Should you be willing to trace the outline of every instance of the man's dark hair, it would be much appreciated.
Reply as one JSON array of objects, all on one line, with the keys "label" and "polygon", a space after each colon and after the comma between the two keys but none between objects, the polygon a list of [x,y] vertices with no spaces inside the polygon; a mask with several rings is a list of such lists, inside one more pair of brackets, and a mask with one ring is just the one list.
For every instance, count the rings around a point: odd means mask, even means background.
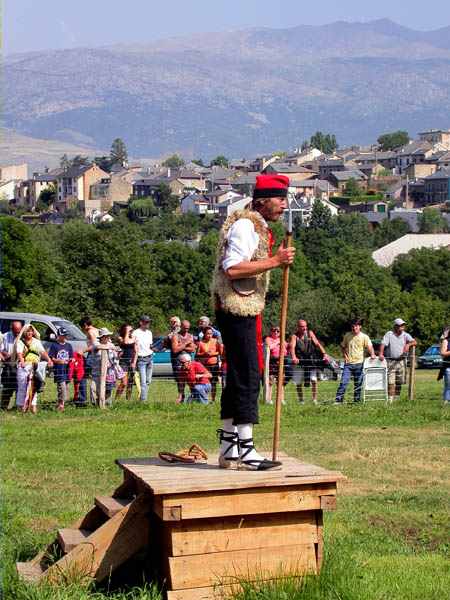
[{"label": "man's dark hair", "polygon": [[362,319],[358,318],[355,318],[350,321],[350,326],[359,325],[361,326],[362,324]]},{"label": "man's dark hair", "polygon": [[86,316],[82,318],[79,323],[81,327],[86,326],[92,326],[93,323],[92,322],[91,318],[87,316]]}]

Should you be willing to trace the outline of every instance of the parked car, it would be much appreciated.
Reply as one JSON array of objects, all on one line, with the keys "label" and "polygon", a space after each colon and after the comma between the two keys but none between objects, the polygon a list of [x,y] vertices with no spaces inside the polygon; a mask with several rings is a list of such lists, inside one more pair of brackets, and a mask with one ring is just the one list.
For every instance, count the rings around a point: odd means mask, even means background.
[{"label": "parked car", "polygon": [[70,321],[60,317],[41,314],[16,312],[0,312],[0,329],[3,334],[10,330],[12,321],[21,321],[23,324],[30,323],[39,331],[44,347],[48,348],[51,342],[56,341],[57,328],[63,327],[68,331],[67,339],[71,344],[75,352],[84,352],[87,345],[87,339],[84,333],[74,324]]},{"label": "parked car", "polygon": [[436,344],[429,347],[422,355],[418,357],[417,362],[419,368],[440,368],[442,365],[442,358],[440,352],[440,346]]}]

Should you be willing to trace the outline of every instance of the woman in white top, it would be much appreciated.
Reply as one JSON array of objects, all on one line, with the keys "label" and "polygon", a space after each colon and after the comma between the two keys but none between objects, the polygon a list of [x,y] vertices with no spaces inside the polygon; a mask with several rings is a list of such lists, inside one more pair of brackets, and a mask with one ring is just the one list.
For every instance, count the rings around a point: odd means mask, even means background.
[{"label": "woman in white top", "polygon": [[30,409],[34,415],[37,411],[37,395],[38,391],[35,379],[36,372],[40,362],[45,360],[51,367],[53,363],[39,339],[40,336],[37,330],[31,325],[25,325],[18,337],[15,347],[15,352],[17,359],[17,384],[16,405],[24,412]]},{"label": "woman in white top", "polygon": [[144,314],[140,319],[140,327],[134,330],[132,336],[136,343],[136,350],[135,357],[133,361],[133,368],[138,370],[140,382],[140,400],[143,402],[147,401],[148,389],[152,379],[153,359],[153,336],[149,327],[151,318]]}]

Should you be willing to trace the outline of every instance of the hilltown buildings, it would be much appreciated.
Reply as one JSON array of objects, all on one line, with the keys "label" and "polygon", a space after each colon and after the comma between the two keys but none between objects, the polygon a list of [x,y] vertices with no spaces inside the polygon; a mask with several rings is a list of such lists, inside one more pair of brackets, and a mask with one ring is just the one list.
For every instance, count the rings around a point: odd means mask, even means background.
[{"label": "hilltown buildings", "polygon": [[29,178],[27,165],[0,165],[0,198],[30,212],[36,212],[40,196],[44,190],[56,191],[52,209],[62,216],[67,210],[75,208],[87,219],[108,213],[114,205],[126,206],[132,199],[153,198],[157,207],[161,186],[166,186],[172,196],[178,198],[178,211],[217,215],[221,219],[252,195],[257,175],[261,172],[287,174],[290,178],[290,198],[296,202],[296,210],[306,225],[314,201],[318,199],[328,203],[333,212],[361,212],[375,227],[392,213],[394,209],[402,209],[405,217],[428,206],[437,206],[444,210],[450,207],[450,130],[434,129],[419,133],[418,138],[395,150],[382,151],[373,146],[338,149],[328,156],[313,147],[293,152],[230,160],[227,167],[216,166],[206,167],[191,163],[182,168],[172,169],[155,164],[146,168],[139,165],[114,165],[110,173],[93,163],[35,173]]}]

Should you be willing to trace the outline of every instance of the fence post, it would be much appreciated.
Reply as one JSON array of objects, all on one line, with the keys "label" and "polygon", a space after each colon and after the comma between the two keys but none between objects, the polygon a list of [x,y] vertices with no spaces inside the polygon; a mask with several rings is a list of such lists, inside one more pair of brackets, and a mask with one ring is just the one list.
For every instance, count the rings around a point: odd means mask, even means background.
[{"label": "fence post", "polygon": [[411,347],[409,355],[410,365],[409,371],[408,390],[408,400],[413,401],[415,397],[415,370],[416,364],[415,347]]},{"label": "fence post", "polygon": [[108,353],[107,347],[102,345],[100,348],[101,355],[100,368],[100,388],[98,391],[98,400],[100,408],[105,408],[106,404],[106,377],[107,373]]}]

